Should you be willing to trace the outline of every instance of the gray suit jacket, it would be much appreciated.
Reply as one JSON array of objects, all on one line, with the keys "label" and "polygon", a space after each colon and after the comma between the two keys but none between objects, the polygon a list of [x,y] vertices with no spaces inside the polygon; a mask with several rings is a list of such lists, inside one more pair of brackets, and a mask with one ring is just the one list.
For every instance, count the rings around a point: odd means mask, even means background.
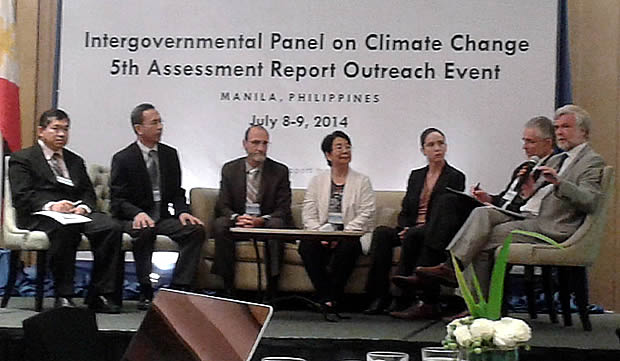
[{"label": "gray suit jacket", "polygon": [[[560,177],[560,184],[545,196],[542,201],[539,215],[536,219],[541,232],[557,241],[564,241],[577,230],[585,218],[586,214],[593,212],[599,201],[602,194],[600,186],[604,161],[601,156],[594,151],[588,143],[584,148],[580,151],[564,173]],[[561,153],[549,159],[548,166],[552,167],[557,166],[561,158]]]}]

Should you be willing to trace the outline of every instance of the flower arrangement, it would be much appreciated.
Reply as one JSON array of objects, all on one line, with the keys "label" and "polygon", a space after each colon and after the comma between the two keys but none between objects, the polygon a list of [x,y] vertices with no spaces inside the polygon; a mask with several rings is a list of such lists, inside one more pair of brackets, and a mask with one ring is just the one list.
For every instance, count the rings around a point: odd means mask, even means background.
[{"label": "flower arrangement", "polygon": [[475,319],[470,316],[454,320],[446,326],[447,334],[442,343],[446,347],[452,349],[464,349],[471,353],[478,354],[492,350],[511,350],[523,346],[527,349],[529,346],[525,343],[531,339],[531,330],[527,323],[521,320],[508,317],[504,317],[499,320],[491,320],[484,318],[479,318]]},{"label": "flower arrangement", "polygon": [[447,334],[442,343],[446,348],[459,349],[463,360],[518,360],[518,348],[522,346],[528,349],[526,342],[531,339],[531,329],[524,321],[508,317],[501,317],[501,310],[504,288],[504,281],[512,235],[517,234],[536,238],[562,249],[562,246],[550,238],[538,233],[519,230],[512,230],[504,241],[503,247],[496,258],[492,273],[488,299],[487,301],[482,293],[477,277],[473,271],[473,283],[478,301],[477,303],[453,254],[452,257],[458,284],[471,316],[457,319],[447,325]]}]

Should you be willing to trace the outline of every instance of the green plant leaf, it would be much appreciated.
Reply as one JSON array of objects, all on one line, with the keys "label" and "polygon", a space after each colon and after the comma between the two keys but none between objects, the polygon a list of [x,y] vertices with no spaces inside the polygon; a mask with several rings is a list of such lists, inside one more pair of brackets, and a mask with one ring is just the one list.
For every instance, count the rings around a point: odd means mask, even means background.
[{"label": "green plant leaf", "polygon": [[501,310],[503,301],[504,289],[504,283],[510,248],[512,241],[513,234],[518,234],[535,238],[564,250],[563,246],[552,239],[540,233],[520,230],[512,230],[504,240],[503,246],[495,259],[495,263],[492,272],[488,300],[485,299],[480,287],[479,281],[473,269],[473,282],[478,302],[474,298],[455,256],[451,254],[457,280],[463,297],[471,314],[474,318],[487,318],[493,320],[497,320],[501,318]]},{"label": "green plant leaf", "polygon": [[511,231],[505,239],[501,250],[495,259],[495,263],[493,268],[489,292],[487,314],[487,318],[493,320],[497,320],[501,318],[501,312],[504,290],[505,275],[509,253],[510,244],[512,243],[512,235],[514,231]]},{"label": "green plant leaf", "polygon": [[479,280],[475,271],[475,270],[472,265],[472,272],[474,289],[475,289],[477,297],[478,297],[478,303],[483,310],[486,310],[486,304],[487,306],[486,298],[482,292],[480,285]]},{"label": "green plant leaf", "polygon": [[451,253],[452,262],[455,270],[455,274],[464,300],[472,317],[476,318],[485,316],[480,315],[480,311],[474,299],[456,259],[456,257]]},{"label": "green plant leaf", "polygon": [[524,235],[527,236],[539,239],[552,245],[556,247],[561,249],[565,249],[565,247],[561,244],[546,236],[537,232],[518,230],[513,230],[511,233]]}]

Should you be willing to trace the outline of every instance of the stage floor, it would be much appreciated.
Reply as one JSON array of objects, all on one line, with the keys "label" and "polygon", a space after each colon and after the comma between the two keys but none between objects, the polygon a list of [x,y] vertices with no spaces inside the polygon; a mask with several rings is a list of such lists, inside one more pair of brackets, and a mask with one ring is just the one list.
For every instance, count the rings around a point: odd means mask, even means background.
[{"label": "stage floor", "polygon": [[[264,337],[275,339],[325,339],[388,340],[429,343],[439,342],[445,335],[445,324],[441,321],[410,321],[394,319],[388,316],[370,316],[357,313],[343,313],[351,318],[335,323],[325,322],[320,314],[308,311],[288,310],[275,311]],[[567,327],[550,323],[547,315],[539,315],[538,319],[530,320],[528,314],[518,313],[510,316],[524,319],[532,327],[533,335],[530,345],[535,347],[611,350],[620,350],[620,344],[615,333],[616,328],[620,327],[620,314],[590,315],[594,331],[586,333],[582,330],[578,315],[573,315],[573,327]],[[136,310],[136,301],[124,301],[123,313],[116,315],[97,314],[98,329],[105,331],[133,332],[138,329],[145,312]],[[33,311],[34,299],[30,297],[12,297],[7,308],[0,309],[0,330],[18,332],[22,327],[23,320],[37,313]],[[44,302],[44,309],[51,309],[54,300],[47,297]],[[82,300],[76,299],[79,304]]]}]

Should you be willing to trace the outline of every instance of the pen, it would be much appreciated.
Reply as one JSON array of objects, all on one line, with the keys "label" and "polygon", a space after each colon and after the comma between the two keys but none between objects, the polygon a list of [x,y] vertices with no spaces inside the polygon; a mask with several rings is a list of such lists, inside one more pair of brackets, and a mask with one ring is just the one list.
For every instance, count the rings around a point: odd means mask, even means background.
[{"label": "pen", "polygon": [[480,182],[479,182],[474,186],[474,190],[479,190],[480,188]]}]

